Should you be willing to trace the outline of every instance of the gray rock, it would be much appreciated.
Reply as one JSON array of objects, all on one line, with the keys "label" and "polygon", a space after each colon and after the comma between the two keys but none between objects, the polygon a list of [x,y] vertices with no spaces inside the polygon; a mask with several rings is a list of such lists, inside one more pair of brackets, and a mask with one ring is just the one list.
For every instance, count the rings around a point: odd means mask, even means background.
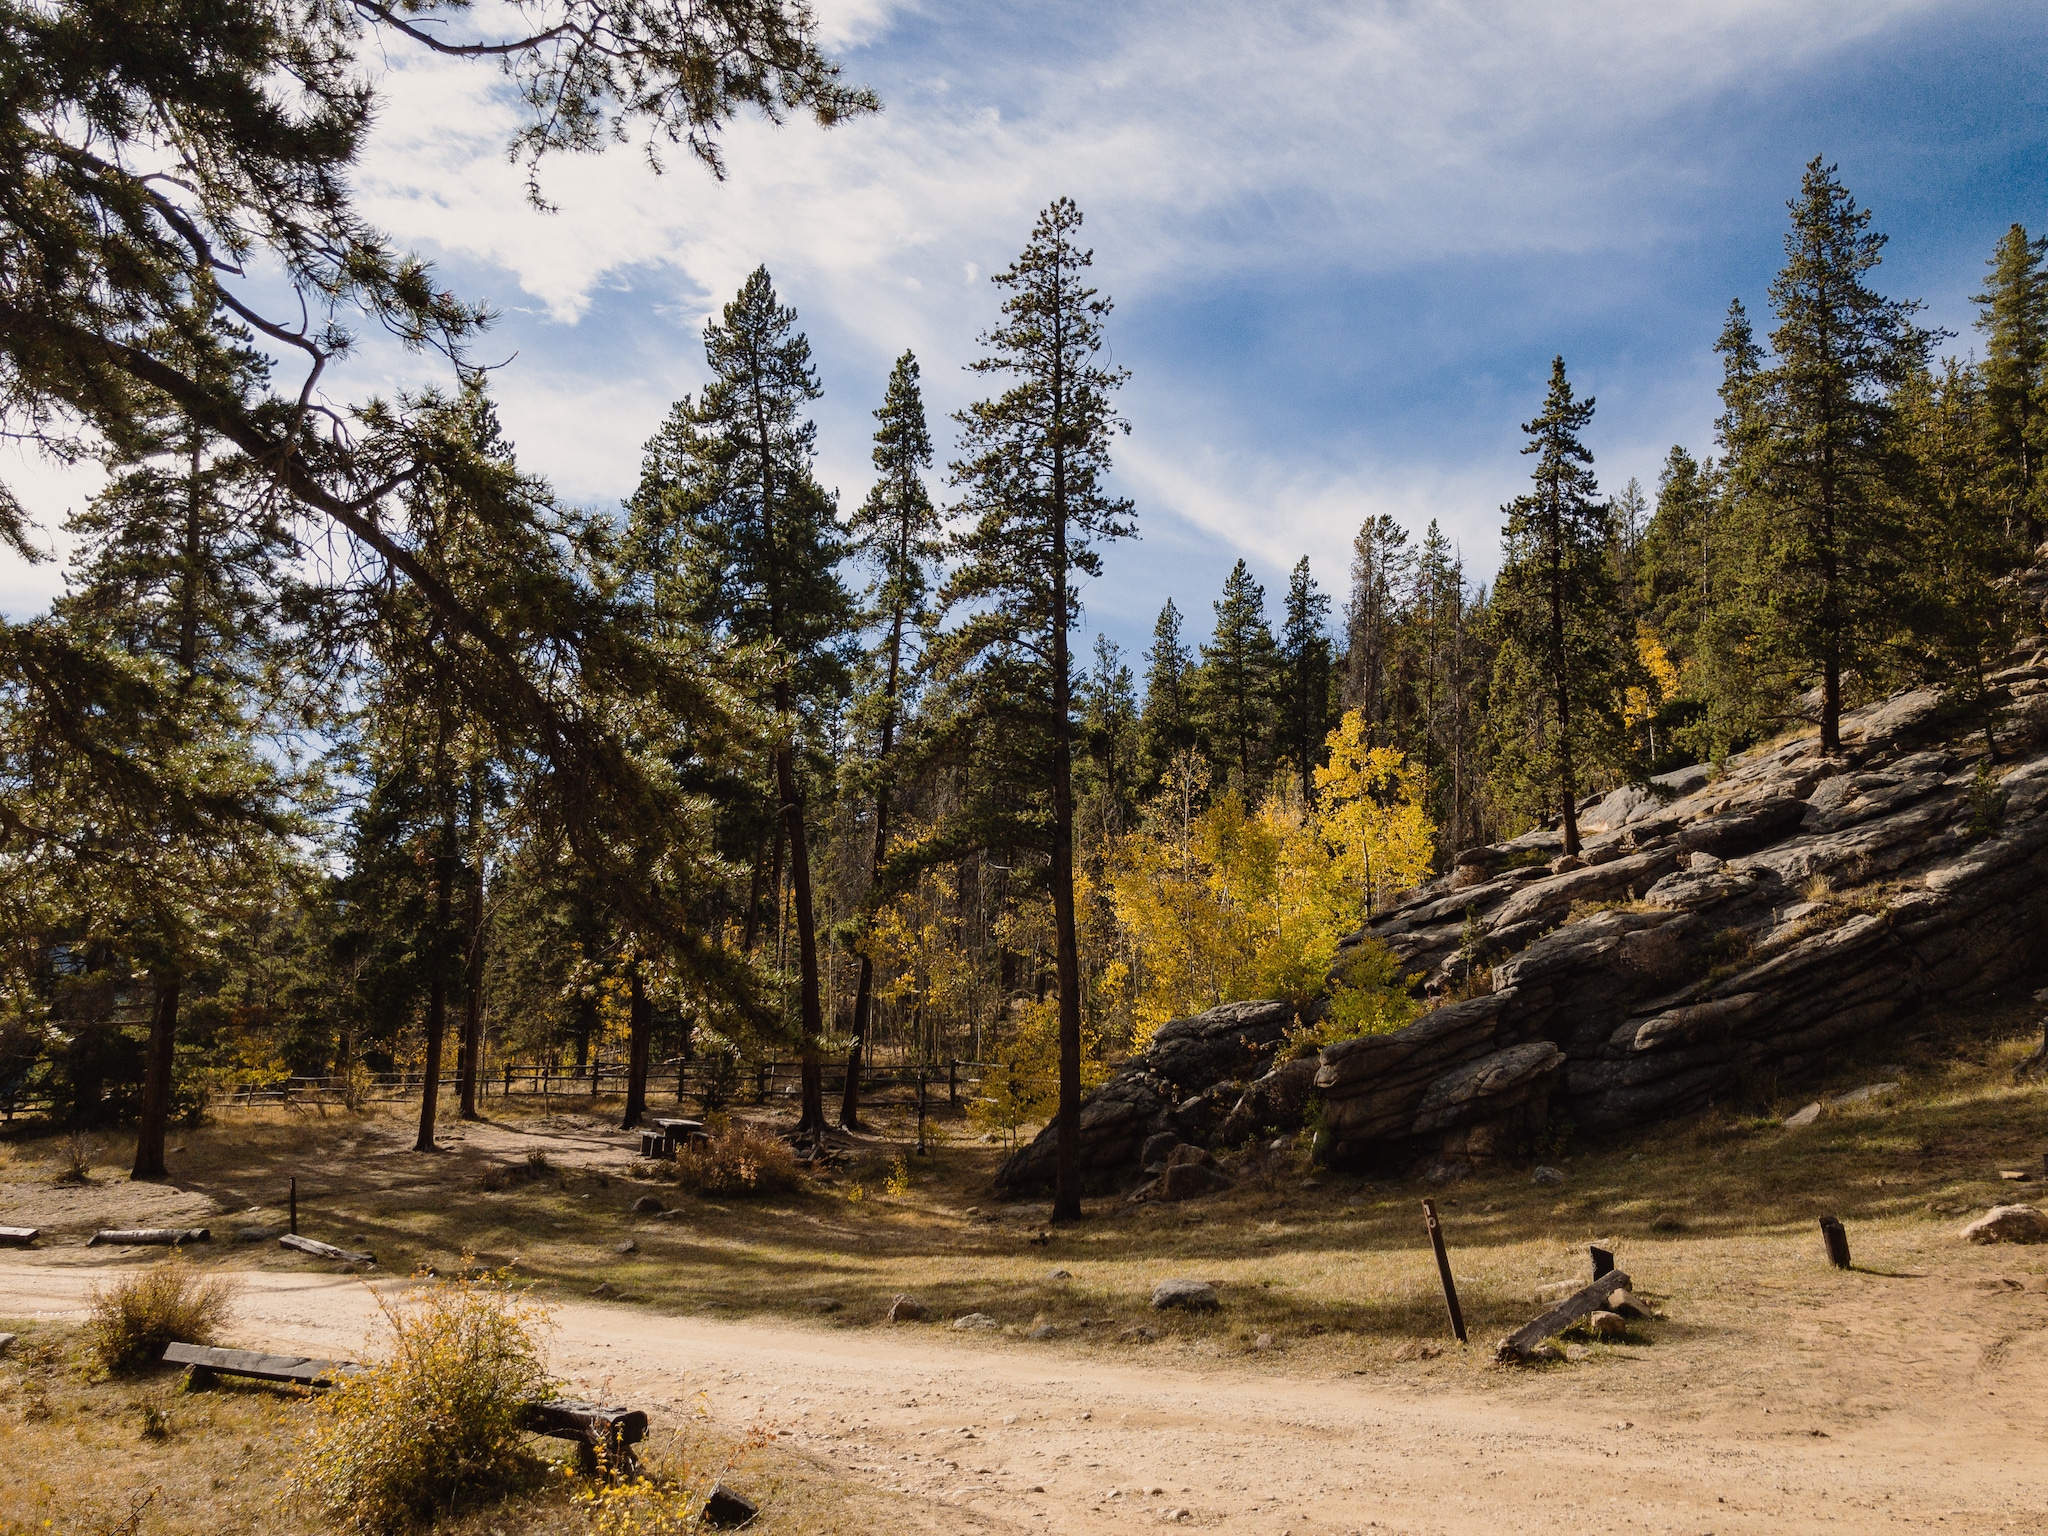
[{"label": "gray rock", "polygon": [[1320,1065],[1319,1057],[1312,1055],[1281,1062],[1248,1088],[1227,1115],[1217,1133],[1218,1145],[1236,1145],[1251,1138],[1276,1132],[1293,1133],[1301,1130]]},{"label": "gray rock", "polygon": [[1546,1165],[1540,1165],[1533,1170],[1530,1181],[1533,1185],[1546,1186],[1559,1185],[1565,1182],[1566,1175],[1560,1170]]},{"label": "gray rock", "polygon": [[1160,1282],[1155,1288],[1151,1298],[1151,1306],[1156,1310],[1175,1309],[1196,1312],[1216,1311],[1220,1303],[1214,1287],[1209,1282],[1190,1279],[1169,1279]]},{"label": "gray rock", "polygon": [[1970,1242],[1984,1244],[2004,1242],[2026,1244],[2048,1242],[2048,1218],[2036,1207],[2023,1204],[1996,1207],[1961,1229],[1959,1235]]},{"label": "gray rock", "polygon": [[1231,1187],[1231,1179],[1219,1170],[1196,1162],[1169,1165],[1156,1182],[1154,1198],[1164,1201],[1180,1201],[1218,1192]]},{"label": "gray rock", "polygon": [[1061,1331],[1056,1324],[1048,1322],[1034,1325],[1027,1332],[1026,1337],[1033,1340],[1044,1340],[1058,1337]]},{"label": "gray rock", "polygon": [[993,1316],[979,1312],[973,1312],[955,1318],[949,1326],[956,1331],[985,1331],[999,1329],[1001,1325]]},{"label": "gray rock", "polygon": [[1056,1282],[1070,1281],[1073,1277],[1069,1271],[1063,1268],[1059,1268],[1052,1271],[1048,1278]]},{"label": "gray rock", "polygon": [[926,1320],[929,1316],[928,1309],[921,1303],[906,1295],[896,1295],[886,1315],[886,1320],[892,1323],[917,1322]]},{"label": "gray rock", "polygon": [[620,1255],[629,1255],[637,1251],[637,1243],[630,1238],[614,1245],[614,1252]]},{"label": "gray rock", "polygon": [[0,1357],[4,1357],[9,1351],[19,1335],[12,1332],[0,1332]]},{"label": "gray rock", "polygon": [[1822,1111],[1822,1103],[1812,1102],[1785,1118],[1781,1124],[1789,1128],[1804,1128],[1817,1122]]},{"label": "gray rock", "polygon": [[1140,1162],[1145,1165],[1162,1164],[1180,1143],[1180,1139],[1174,1132],[1164,1131],[1147,1138],[1143,1144],[1140,1155]]},{"label": "gray rock", "polygon": [[666,1208],[661,1200],[651,1195],[643,1195],[634,1201],[631,1208],[634,1214],[662,1214]]},{"label": "gray rock", "polygon": [[1619,1313],[1607,1310],[1597,1310],[1590,1314],[1588,1321],[1589,1330],[1597,1337],[1619,1337],[1625,1335],[1627,1326],[1626,1321]]}]

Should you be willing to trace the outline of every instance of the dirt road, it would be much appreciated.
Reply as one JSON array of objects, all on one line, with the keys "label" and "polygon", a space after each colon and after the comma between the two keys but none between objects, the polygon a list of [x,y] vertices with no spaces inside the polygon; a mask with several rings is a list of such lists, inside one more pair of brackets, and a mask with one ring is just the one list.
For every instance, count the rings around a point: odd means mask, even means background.
[{"label": "dirt road", "polygon": [[[1113,1364],[988,1343],[931,1328],[879,1330],[751,1325],[573,1301],[559,1306],[554,1368],[584,1391],[682,1415],[702,1396],[720,1421],[763,1425],[847,1475],[981,1517],[960,1525],[1076,1534],[1170,1524],[1273,1536],[1350,1532],[1483,1533],[1618,1530],[1731,1533],[1912,1528],[1953,1531],[2048,1530],[2048,1455],[2043,1454],[2048,1356],[2034,1330],[2000,1353],[1995,1383],[1964,1395],[1901,1403],[1890,1412],[1819,1432],[1795,1409],[1718,1410],[1696,1423],[1647,1419],[1641,1391],[1617,1394],[1618,1410],[1458,1393],[1410,1394],[1345,1378],[1152,1366],[1140,1350]],[[236,1328],[253,1344],[331,1355],[358,1353],[376,1322],[372,1291],[347,1276],[249,1274]],[[0,1262],[0,1316],[79,1316],[89,1286],[112,1272],[22,1257]]]}]

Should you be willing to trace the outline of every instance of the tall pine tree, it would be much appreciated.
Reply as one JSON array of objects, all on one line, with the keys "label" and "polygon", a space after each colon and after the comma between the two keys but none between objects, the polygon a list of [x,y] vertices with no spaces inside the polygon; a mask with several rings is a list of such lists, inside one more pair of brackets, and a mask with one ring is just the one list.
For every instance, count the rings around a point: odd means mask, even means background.
[{"label": "tall pine tree", "polygon": [[1307,556],[1301,557],[1290,576],[1279,646],[1280,698],[1280,735],[1282,750],[1298,778],[1304,806],[1313,800],[1313,770],[1323,761],[1325,740],[1331,725],[1332,645],[1326,628],[1331,600],[1313,581]]},{"label": "tall pine tree", "polygon": [[1245,560],[1239,559],[1226,579],[1222,595],[1215,603],[1215,627],[1211,641],[1203,646],[1198,695],[1199,716],[1209,743],[1232,783],[1249,803],[1256,803],[1269,778],[1273,758],[1276,690],[1280,658],[1265,616],[1263,587],[1252,577]]},{"label": "tall pine tree", "polygon": [[1886,243],[1834,172],[1818,156],[1807,166],[1785,243],[1787,259],[1770,291],[1778,324],[1771,334],[1772,366],[1762,374],[1764,429],[1751,463],[1750,516],[1757,518],[1755,590],[1767,634],[1784,663],[1804,676],[1818,675],[1821,745],[1826,753],[1839,751],[1846,674],[1879,649],[1905,595],[1905,553],[1897,499],[1907,469],[1893,425],[1895,392],[1924,364],[1931,337],[1911,322],[1918,304],[1885,299],[1867,283]]},{"label": "tall pine tree", "polygon": [[1494,682],[1496,698],[1522,697],[1529,712],[1526,737],[1510,722],[1499,722],[1517,750],[1503,756],[1561,814],[1565,854],[1580,851],[1575,801],[1590,768],[1613,761],[1625,745],[1621,708],[1632,652],[1617,632],[1618,603],[1609,555],[1612,536],[1610,507],[1601,499],[1581,435],[1593,416],[1595,401],[1575,399],[1562,357],[1555,358],[1543,410],[1523,428],[1530,440],[1521,451],[1536,458],[1532,489],[1506,507],[1505,556],[1494,592],[1495,616],[1503,639]]},{"label": "tall pine tree", "polygon": [[1005,293],[1002,323],[983,337],[973,372],[1005,381],[1003,392],[961,411],[962,455],[950,468],[966,523],[953,542],[957,563],[944,592],[963,620],[944,637],[940,666],[953,675],[980,673],[998,706],[1034,712],[1044,755],[1013,766],[1031,770],[1026,788],[1045,809],[1042,836],[1053,915],[1060,1068],[1054,1220],[1080,1217],[1081,983],[1075,913],[1073,764],[1074,682],[1071,635],[1079,615],[1073,573],[1100,574],[1099,544],[1133,534],[1132,506],[1106,488],[1112,439],[1126,429],[1110,401],[1127,376],[1099,359],[1110,301],[1086,284],[1093,253],[1076,245],[1083,214],[1070,199],[1060,198],[1043,211],[1020,258],[992,279]]},{"label": "tall pine tree", "polygon": [[1145,689],[1142,707],[1142,745],[1144,777],[1148,788],[1157,786],[1176,757],[1195,748],[1199,739],[1193,697],[1197,668],[1196,660],[1182,639],[1182,615],[1170,597],[1156,619],[1152,645],[1145,653]]},{"label": "tall pine tree", "polygon": [[1984,420],[1988,447],[1996,465],[1996,491],[2003,502],[2014,540],[2030,555],[2048,527],[2048,238],[2030,237],[2024,227],[2015,223],[2001,240],[1989,263],[1991,274],[1983,293],[1972,297],[1982,310],[1975,324],[1985,337],[1986,354],[1982,367]]},{"label": "tall pine tree", "polygon": [[765,266],[752,274],[703,337],[712,379],[695,400],[680,400],[648,450],[641,483],[631,503],[633,543],[667,605],[702,632],[739,649],[736,683],[750,687],[772,719],[771,794],[787,850],[797,947],[802,1094],[799,1133],[825,1130],[822,1069],[823,1005],[808,813],[809,756],[823,751],[847,685],[846,653],[853,626],[851,600],[836,571],[845,548],[831,499],[814,478],[815,427],[804,411],[821,393],[796,313],[780,303]]},{"label": "tall pine tree", "polygon": [[[914,656],[907,653],[927,619],[931,566],[938,553],[939,522],[922,477],[932,461],[932,444],[926,420],[916,359],[908,350],[895,362],[877,418],[872,459],[879,478],[848,527],[855,551],[873,570],[867,618],[880,634],[868,665],[861,714],[875,741],[872,761],[873,831],[868,873],[871,886],[888,853],[894,748]],[[848,1129],[858,1128],[862,1064],[870,1034],[874,1002],[874,962],[869,946],[862,944],[840,1121]]]}]

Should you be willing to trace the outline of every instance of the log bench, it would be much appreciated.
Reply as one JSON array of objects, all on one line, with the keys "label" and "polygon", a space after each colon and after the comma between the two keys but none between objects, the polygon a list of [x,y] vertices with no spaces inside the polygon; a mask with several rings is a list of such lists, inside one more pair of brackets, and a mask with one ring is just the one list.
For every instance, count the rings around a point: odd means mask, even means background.
[{"label": "log bench", "polygon": [[39,1229],[30,1227],[14,1227],[0,1226],[0,1246],[26,1247],[34,1245],[39,1235]]},{"label": "log bench", "polygon": [[[579,1463],[586,1472],[602,1467],[614,1475],[631,1475],[638,1461],[632,1448],[647,1437],[647,1412],[566,1399],[555,1399],[529,1405],[525,1427],[532,1434],[578,1442]],[[337,1378],[363,1369],[355,1363],[173,1342],[166,1347],[162,1361],[186,1366],[185,1383],[189,1390],[204,1390],[221,1375],[290,1384],[316,1389],[331,1387]]]}]

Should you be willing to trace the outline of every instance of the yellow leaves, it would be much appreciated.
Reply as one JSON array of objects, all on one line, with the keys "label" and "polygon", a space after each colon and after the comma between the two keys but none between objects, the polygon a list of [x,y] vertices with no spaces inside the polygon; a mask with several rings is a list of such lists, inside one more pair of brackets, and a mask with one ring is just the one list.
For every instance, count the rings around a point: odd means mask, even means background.
[{"label": "yellow leaves", "polygon": [[1358,888],[1367,918],[1382,909],[1393,895],[1418,883],[1429,871],[1436,829],[1425,808],[1422,775],[1395,749],[1368,745],[1362,715],[1351,710],[1327,739],[1331,762],[1315,771],[1325,838],[1335,851],[1344,875]]},{"label": "yellow leaves", "polygon": [[[1139,1049],[1162,1022],[1230,1001],[1262,996],[1306,1001],[1322,992],[1340,942],[1395,892],[1414,885],[1429,869],[1435,829],[1422,802],[1422,778],[1397,751],[1369,746],[1361,718],[1354,711],[1330,736],[1331,763],[1315,774],[1322,800],[1311,808],[1284,793],[1271,794],[1254,813],[1232,789],[1195,815],[1188,789],[1204,779],[1198,764],[1177,763],[1146,827],[1121,839],[1107,866],[1108,894],[1118,922],[1133,939],[1137,952],[1132,999]],[[1384,990],[1374,982],[1359,993],[1376,997]]]},{"label": "yellow leaves", "polygon": [[[1059,1011],[1056,993],[1039,1000],[1024,999],[1011,1003],[1011,1024],[997,1050],[1000,1066],[982,1079],[982,1096],[970,1106],[970,1117],[978,1124],[1001,1133],[1013,1144],[1023,1127],[1049,1118],[1058,1102],[1059,1052]],[[1100,1084],[1109,1074],[1103,1059],[1099,1031],[1082,1019],[1081,1079],[1084,1092]]]},{"label": "yellow leaves", "polygon": [[1631,687],[1625,692],[1624,713],[1626,723],[1632,727],[1648,719],[1677,694],[1680,684],[1679,670],[1670,658],[1658,636],[1647,622],[1639,622],[1635,643],[1639,661],[1651,680],[1651,687]]}]

